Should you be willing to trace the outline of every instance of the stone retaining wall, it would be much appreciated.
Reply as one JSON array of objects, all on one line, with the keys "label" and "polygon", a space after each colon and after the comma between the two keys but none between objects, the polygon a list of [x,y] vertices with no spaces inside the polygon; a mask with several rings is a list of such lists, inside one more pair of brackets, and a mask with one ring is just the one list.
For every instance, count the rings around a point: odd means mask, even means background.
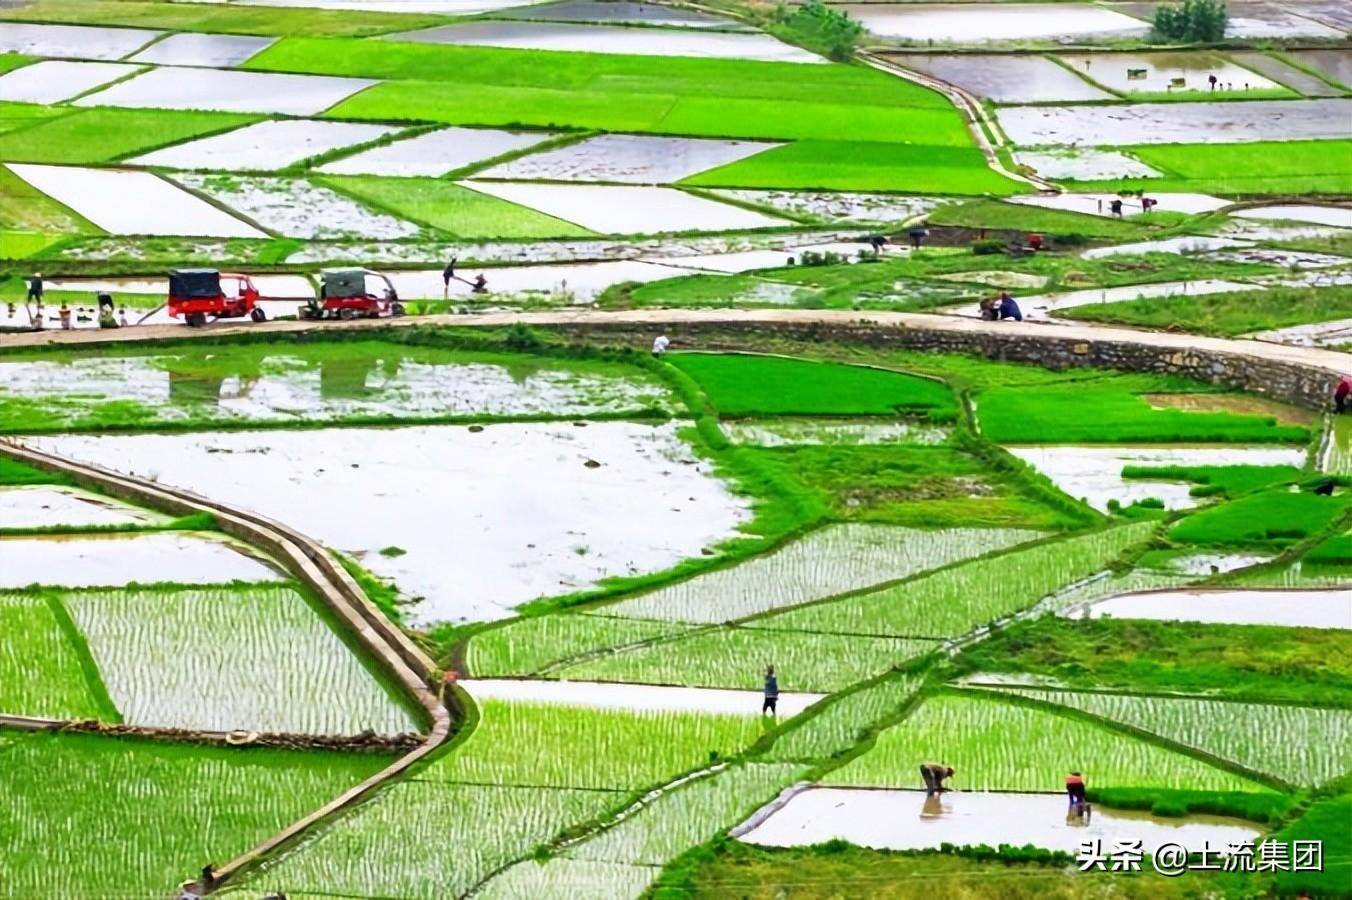
[{"label": "stone retaining wall", "polygon": [[[991,331],[954,330],[888,326],[874,322],[777,322],[672,322],[664,332],[673,340],[673,349],[734,350],[774,349],[785,353],[784,341],[802,343],[801,352],[811,355],[815,345],[832,344],[874,347],[883,350],[906,350],[977,355],[996,360],[1037,364],[1051,369],[1100,368],[1179,375],[1207,383],[1252,392],[1311,409],[1327,409],[1338,373],[1317,365],[1262,358],[1229,351],[1154,346],[1146,342],[1063,338],[1041,331],[1020,334],[1017,324],[992,325]],[[656,326],[598,320],[552,326],[548,329],[577,340],[637,347],[651,346]]]}]

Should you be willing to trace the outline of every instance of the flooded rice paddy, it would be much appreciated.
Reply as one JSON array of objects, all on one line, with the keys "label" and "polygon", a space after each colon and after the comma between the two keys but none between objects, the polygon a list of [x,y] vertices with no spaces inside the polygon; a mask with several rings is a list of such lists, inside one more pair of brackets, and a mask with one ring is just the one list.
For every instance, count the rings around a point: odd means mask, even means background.
[{"label": "flooded rice paddy", "polygon": [[1095,54],[1059,54],[1059,58],[1088,78],[1114,91],[1125,94],[1140,93],[1208,93],[1212,90],[1209,78],[1214,75],[1218,81],[1217,89],[1231,92],[1277,90],[1279,85],[1217,54],[1198,52],[1170,52],[1124,53],[1115,52]]},{"label": "flooded rice paddy", "polygon": [[[1288,2],[1261,0],[1241,0],[1228,4],[1228,18],[1224,35],[1231,39],[1280,39],[1305,38],[1336,39],[1342,37],[1342,31],[1310,16],[1315,11],[1312,3],[1302,2],[1295,8]],[[1114,5],[1124,12],[1150,20],[1159,4],[1155,2],[1127,2]]]},{"label": "flooded rice paddy", "polygon": [[136,73],[139,67],[124,64],[101,62],[44,61],[12,70],[0,77],[0,101],[46,104],[59,103],[114,80]]},{"label": "flooded rice paddy", "polygon": [[31,528],[44,528],[58,526],[77,526],[140,525],[166,521],[164,516],[118,502],[109,498],[71,487],[39,485],[24,486],[0,487],[0,529]]},{"label": "flooded rice paddy", "polygon": [[41,192],[66,205],[91,222],[112,234],[131,235],[195,236],[264,238],[264,233],[151,173],[137,171],[22,164],[8,164],[12,172]]},{"label": "flooded rice paddy", "polygon": [[1352,206],[1342,206],[1302,204],[1277,204],[1273,205],[1251,207],[1234,211],[1231,215],[1240,218],[1267,221],[1284,221],[1303,222],[1342,228],[1352,228]]},{"label": "flooded rice paddy", "polygon": [[1146,22],[1105,8],[1081,3],[1021,3],[1016,6],[995,3],[861,3],[837,5],[875,35],[909,43],[949,43],[976,44],[1037,39],[1096,36],[1117,37],[1139,37],[1147,34],[1149,26]]},{"label": "flooded rice paddy", "polygon": [[558,2],[530,6],[504,14],[501,18],[545,21],[641,25],[674,28],[712,28],[720,30],[751,30],[735,19],[718,16],[696,10],[655,3],[633,2],[626,0],[563,0]]},{"label": "flooded rice paddy", "polygon": [[419,731],[418,725],[298,592],[284,586],[242,589],[204,589],[169,591],[82,592],[65,595],[61,600],[83,636],[110,697],[125,722],[134,725],[219,731],[237,730],[293,734],[355,735],[367,730],[381,736]]},{"label": "flooded rice paddy", "polygon": [[1268,562],[1275,558],[1273,554],[1241,553],[1187,553],[1171,555],[1159,564],[1164,570],[1192,576],[1205,576],[1248,568]]},{"label": "flooded rice paddy", "polygon": [[286,177],[215,175],[187,173],[174,175],[173,180],[186,187],[204,193],[262,226],[283,236],[318,240],[363,237],[386,240],[416,238],[424,233],[420,226],[386,213],[377,211],[345,195],[302,178]]},{"label": "flooded rice paddy", "polygon": [[131,57],[131,62],[161,65],[181,65],[220,68],[229,68],[241,65],[251,57],[275,43],[278,38],[220,34],[180,33],[171,35],[158,41]]},{"label": "flooded rice paddy", "polygon": [[1099,511],[1107,511],[1111,499],[1125,505],[1149,498],[1161,499],[1167,509],[1181,509],[1196,505],[1198,500],[1190,495],[1191,483],[1164,479],[1123,478],[1121,474],[1125,466],[1214,466],[1237,465],[1272,466],[1279,465],[1302,466],[1306,455],[1304,448],[1247,447],[1230,445],[1206,447],[1130,446],[1083,446],[1042,445],[1038,446],[1007,446],[1007,451],[1036,468],[1068,495],[1084,500]]},{"label": "flooded rice paddy", "polygon": [[831,525],[811,532],[772,551],[726,568],[715,570],[603,608],[605,615],[717,624],[895,581],[931,568],[1007,548],[1040,537],[1042,533],[1020,529],[920,529],[851,523]]},{"label": "flooded rice paddy", "polygon": [[[460,684],[476,700],[502,700],[563,705],[637,712],[689,712],[760,716],[763,696],[760,691],[683,687],[602,682],[504,679],[461,680]],[[791,718],[823,698],[823,693],[780,693],[777,713],[780,718]]]},{"label": "flooded rice paddy", "polygon": [[1301,49],[1285,51],[1297,64],[1310,68],[1320,73],[1329,80],[1341,85],[1345,88],[1352,89],[1352,49]]},{"label": "flooded rice paddy", "polygon": [[781,227],[792,223],[783,219],[694,196],[672,188],[630,186],[576,185],[467,181],[462,186],[524,206],[602,234],[650,234],[668,232],[730,230]]},{"label": "flooded rice paddy", "polygon": [[788,419],[764,419],[722,422],[720,428],[734,443],[751,444],[765,447],[819,445],[850,445],[901,444],[931,446],[944,443],[951,438],[951,428],[922,422],[858,420],[792,418]]},{"label": "flooded rice paddy", "polygon": [[1121,244],[1088,250],[1080,255],[1085,259],[1097,259],[1125,255],[1139,255],[1151,253],[1170,253],[1184,255],[1193,255],[1248,247],[1250,243],[1242,240],[1224,237],[1189,235],[1183,235],[1176,237]]},{"label": "flooded rice paddy", "polygon": [[[1261,286],[1245,283],[1204,279],[1190,282],[1171,282],[1088,289],[1063,293],[1030,296],[1017,299],[1021,310],[1026,319],[1044,320],[1053,316],[1056,312],[1081,306],[1137,300],[1262,290]],[[980,316],[979,303],[972,303],[947,310],[953,314],[974,317]]]},{"label": "flooded rice paddy", "polygon": [[1075,853],[1083,841],[1101,840],[1106,848],[1118,841],[1139,840],[1147,855],[1166,843],[1176,843],[1198,852],[1208,842],[1213,849],[1223,849],[1227,843],[1258,839],[1261,829],[1242,820],[1200,815],[1177,818],[1158,818],[1146,813],[1094,807],[1089,824],[1067,818],[1067,800],[1061,794],[952,792],[928,797],[921,791],[811,787],[796,794],[757,825],[737,836],[746,843],[783,847],[808,846],[835,839],[881,850],[932,850],[944,845],[1032,845],[1047,850]]},{"label": "flooded rice paddy", "polygon": [[1121,178],[1150,178],[1159,177],[1161,173],[1138,159],[1119,152],[1091,149],[1051,149],[1040,151],[1018,151],[1015,155],[1016,161],[1032,168],[1044,178],[1076,180],[1111,180]]},{"label": "flooded rice paddy", "polygon": [[[472,278],[483,272],[494,299],[513,298],[563,304],[588,304],[612,285],[628,282],[641,283],[669,278],[682,272],[652,262],[625,260],[561,265],[539,265],[482,269],[462,266],[463,277]],[[440,270],[391,273],[400,296],[405,299],[441,299],[444,289]],[[475,300],[471,287],[454,280],[449,288],[451,298]]]},{"label": "flooded rice paddy", "polygon": [[876,224],[902,222],[931,212],[948,201],[940,198],[910,197],[897,195],[850,192],[831,192],[719,189],[711,191],[714,195],[737,201],[771,208],[789,216],[843,223]]},{"label": "flooded rice paddy", "polygon": [[584,590],[605,577],[642,574],[667,568],[728,538],[750,516],[746,500],[735,497],[676,436],[678,426],[603,422],[587,424],[500,424],[477,431],[461,426],[435,426],[88,437],[68,435],[31,439],[35,445],[65,456],[103,464],[256,510],[355,557],[377,575],[394,580],[407,596],[418,599],[407,611],[415,623],[502,618],[523,601]]},{"label": "flooded rice paddy", "polygon": [[549,132],[519,132],[485,129],[451,127],[441,129],[366,150],[322,165],[317,171],[335,174],[414,177],[419,176],[436,177],[494,157],[523,150],[558,136]]},{"label": "flooded rice paddy", "polygon": [[346,147],[372,141],[399,131],[397,127],[357,123],[295,120],[261,122],[214,136],[175,145],[133,158],[132,164],[189,170],[272,171]]},{"label": "flooded rice paddy", "polygon": [[1143,103],[1108,107],[1088,105],[1049,107],[1014,107],[1001,110],[999,120],[1010,139],[1020,145],[1102,145],[1273,141],[1280,140],[1345,139],[1347,119],[1352,115],[1352,99],[1334,99],[1237,101],[1221,103],[1189,102]]},{"label": "flooded rice paddy", "polygon": [[609,134],[518,158],[477,173],[478,177],[512,180],[528,180],[602,182],[634,184],[671,184],[704,171],[735,162],[780,145],[773,143]]},{"label": "flooded rice paddy", "polygon": [[1180,589],[1119,595],[1084,606],[1071,607],[1063,614],[1073,618],[1114,618],[1243,625],[1265,625],[1329,629],[1352,629],[1352,590],[1342,589],[1323,590],[1203,589]]},{"label": "flooded rice paddy", "polygon": [[[1039,194],[1010,197],[1010,202],[1031,205],[1049,209],[1103,216],[1111,216],[1111,201],[1120,199],[1123,203],[1124,215],[1129,216],[1140,214],[1142,209],[1139,197],[1132,197],[1104,192],[1068,192],[1057,194]],[[1205,194],[1168,192],[1159,194],[1151,193],[1149,197],[1158,201],[1157,211],[1194,214],[1214,211],[1229,206],[1231,201]]]},{"label": "flooded rice paddy", "polygon": [[0,588],[23,588],[33,584],[56,587],[116,587],[134,583],[173,582],[183,584],[210,584],[234,581],[273,581],[282,578],[276,569],[245,552],[245,546],[212,535],[177,532],[157,532],[144,534],[11,537],[0,538]]},{"label": "flooded rice paddy", "polygon": [[678,408],[676,401],[659,381],[639,371],[579,369],[566,363],[551,365],[492,356],[456,355],[378,346],[362,348],[354,345],[346,356],[309,356],[303,348],[287,351],[245,351],[234,356],[83,356],[65,363],[41,358],[0,360],[0,399],[22,403],[26,416],[39,415],[53,427],[77,425],[109,403],[135,406],[147,422],[171,422],[198,419],[237,421],[319,421],[368,417],[540,416],[575,417]]},{"label": "flooded rice paddy", "polygon": [[152,69],[138,76],[77,100],[75,105],[271,113],[312,117],[376,82],[368,79],[174,67]]},{"label": "flooded rice paddy", "polygon": [[1294,90],[1307,97],[1333,97],[1342,94],[1340,89],[1313,75],[1283,61],[1259,52],[1232,52],[1228,56],[1243,67],[1254,70],[1269,79]]},{"label": "flooded rice paddy", "polygon": [[1013,104],[1023,103],[1112,100],[1113,95],[1087,82],[1054,61],[1038,56],[986,54],[982,55],[895,54],[887,58],[907,68],[934,76],[994,102]]},{"label": "flooded rice paddy", "polygon": [[109,28],[89,26],[6,22],[0,30],[0,52],[17,53],[35,56],[103,60],[121,60],[161,35],[160,31],[132,28]]},{"label": "flooded rice paddy", "polygon": [[826,63],[824,58],[761,33],[752,34],[719,32],[681,28],[646,28],[536,21],[481,21],[458,25],[443,26],[391,36],[395,40],[454,45],[653,56],[700,57],[795,63]]}]

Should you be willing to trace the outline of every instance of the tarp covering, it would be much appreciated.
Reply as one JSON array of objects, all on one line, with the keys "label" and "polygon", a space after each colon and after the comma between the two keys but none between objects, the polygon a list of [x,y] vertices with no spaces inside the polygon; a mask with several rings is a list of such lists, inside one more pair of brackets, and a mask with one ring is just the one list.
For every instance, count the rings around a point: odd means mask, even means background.
[{"label": "tarp covering", "polygon": [[221,294],[219,274],[215,269],[176,269],[169,272],[170,295],[174,297],[187,298],[214,298]]},{"label": "tarp covering", "polygon": [[360,297],[366,295],[366,274],[364,270],[358,269],[335,269],[322,271],[324,296],[330,298]]}]

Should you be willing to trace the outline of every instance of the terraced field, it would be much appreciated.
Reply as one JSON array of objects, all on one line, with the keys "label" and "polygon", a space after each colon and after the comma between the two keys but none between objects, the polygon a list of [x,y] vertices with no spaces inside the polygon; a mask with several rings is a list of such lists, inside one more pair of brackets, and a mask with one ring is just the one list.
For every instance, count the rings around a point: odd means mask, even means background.
[{"label": "terraced field", "polygon": [[[68,897],[662,898],[1351,896],[1352,430],[1326,407],[1352,341],[1351,21],[1335,3],[1239,3],[1210,23],[1148,3],[757,4],[728,0],[701,9],[617,0],[224,3],[32,0],[0,5],[0,753],[0,898]],[[190,330],[165,271],[224,270],[223,298]],[[1136,878],[1074,863],[1086,841],[1112,848],[1140,840],[1147,860]],[[1149,857],[1168,841],[1227,869],[1162,877]],[[1322,840],[1321,866],[1256,867],[1276,842]],[[1067,817],[1062,788],[1073,771],[1086,780],[1093,818]],[[922,793],[921,765],[953,767],[944,792]]]}]

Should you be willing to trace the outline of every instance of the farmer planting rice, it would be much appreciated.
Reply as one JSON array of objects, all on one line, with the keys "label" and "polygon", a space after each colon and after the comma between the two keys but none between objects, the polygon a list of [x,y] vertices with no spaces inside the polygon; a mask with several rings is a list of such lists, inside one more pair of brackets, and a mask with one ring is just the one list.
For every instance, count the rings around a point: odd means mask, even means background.
[{"label": "farmer planting rice", "polygon": [[954,775],[955,771],[953,767],[937,763],[925,763],[920,766],[920,772],[928,795],[937,795],[949,789],[943,787],[943,782]]}]

